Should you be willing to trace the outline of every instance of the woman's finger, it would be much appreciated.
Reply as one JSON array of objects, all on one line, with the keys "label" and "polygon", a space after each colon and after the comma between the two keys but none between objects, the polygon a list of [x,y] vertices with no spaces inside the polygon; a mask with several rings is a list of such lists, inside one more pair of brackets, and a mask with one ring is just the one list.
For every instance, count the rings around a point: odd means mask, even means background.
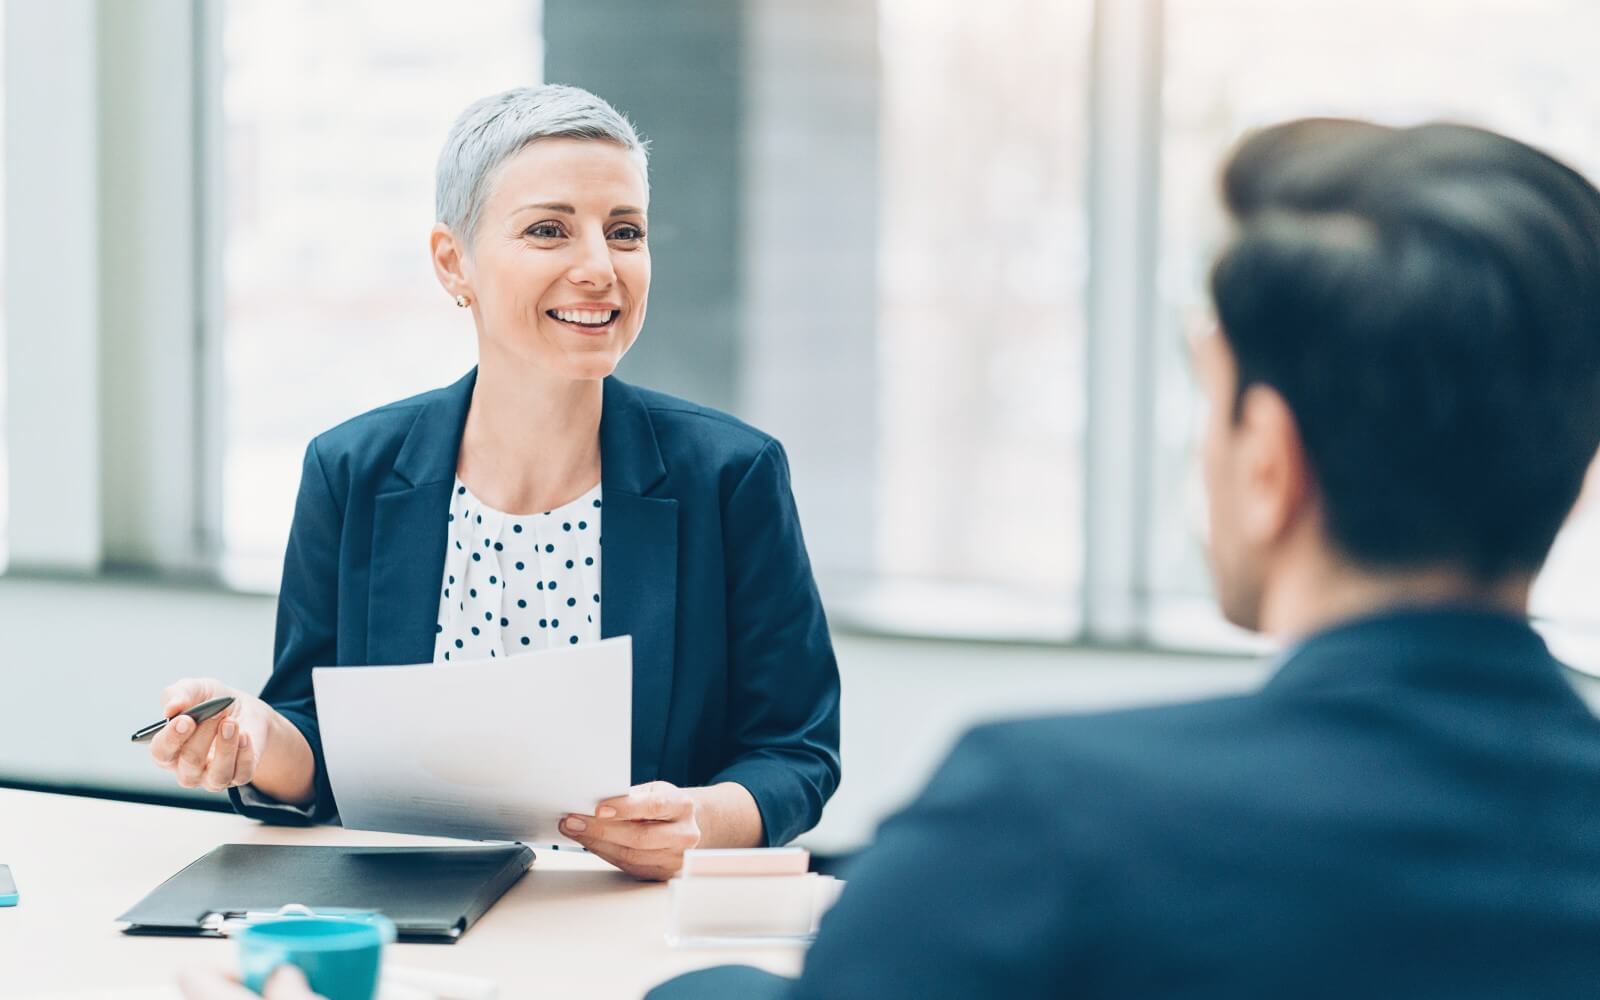
[{"label": "woman's finger", "polygon": [[252,741],[248,732],[241,729],[239,733],[235,769],[229,785],[231,787],[249,784],[252,780],[258,762],[258,758]]},{"label": "woman's finger", "polygon": [[596,815],[599,819],[643,820],[676,820],[693,810],[692,800],[683,789],[665,781],[654,781],[636,786],[625,795],[604,800],[597,806]]},{"label": "woman's finger", "polygon": [[[623,871],[640,878],[658,880],[670,878],[681,870],[684,850],[698,842],[699,830],[693,823],[624,823],[619,826],[631,828],[629,834],[638,834],[641,843],[652,842],[647,833],[655,834],[655,842],[672,846],[639,847],[602,838],[599,823],[592,817],[569,816],[562,824],[562,831],[597,856]],[[618,827],[613,827],[608,831],[615,836]],[[584,824],[580,830],[573,821]]]},{"label": "woman's finger", "polygon": [[230,719],[223,722],[217,731],[210,760],[205,764],[201,779],[201,785],[209,791],[220,792],[229,787],[232,783],[237,761],[239,731],[237,723]]},{"label": "woman's finger", "polygon": [[[187,779],[186,787],[197,787],[200,782],[211,754],[217,732],[223,720],[216,718],[196,725],[178,755],[177,771],[181,782]],[[186,716],[182,716],[174,725],[183,726]],[[189,718],[188,725],[194,725],[193,720]]]},{"label": "woman's finger", "polygon": [[195,729],[191,718],[187,727],[178,722],[170,722],[151,740],[150,753],[152,758],[158,766],[171,771],[176,768],[179,755],[187,740]]},{"label": "woman's finger", "polygon": [[178,681],[164,689],[161,695],[162,713],[169,718],[178,713],[213,698],[218,697],[227,692],[227,687],[212,679],[191,678]]},{"label": "woman's finger", "polygon": [[663,851],[643,852],[619,845],[602,842],[597,842],[586,846],[591,853],[626,873],[642,879],[663,880],[675,875],[682,865],[682,853]]},{"label": "woman's finger", "polygon": [[654,850],[683,851],[698,845],[701,832],[696,825],[685,820],[671,822],[611,820],[584,818],[585,832],[590,839],[646,851]]}]

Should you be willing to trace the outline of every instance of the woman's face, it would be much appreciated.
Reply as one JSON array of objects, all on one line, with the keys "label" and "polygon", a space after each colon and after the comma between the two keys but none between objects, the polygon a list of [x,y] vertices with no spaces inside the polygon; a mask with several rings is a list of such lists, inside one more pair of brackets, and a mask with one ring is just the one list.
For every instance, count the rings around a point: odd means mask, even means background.
[{"label": "woman's face", "polygon": [[501,165],[494,176],[470,253],[461,265],[479,321],[484,351],[536,364],[560,378],[599,379],[609,375],[636,339],[645,317],[652,264],[645,238],[647,193],[639,162],[620,145],[600,140],[546,139],[533,142]]}]

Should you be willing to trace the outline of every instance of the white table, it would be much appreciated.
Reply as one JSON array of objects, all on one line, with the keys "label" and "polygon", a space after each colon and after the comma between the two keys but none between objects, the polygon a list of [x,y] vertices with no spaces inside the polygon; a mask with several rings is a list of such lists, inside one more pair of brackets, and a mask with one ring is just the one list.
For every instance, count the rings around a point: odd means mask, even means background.
[{"label": "white table", "polygon": [[[0,910],[0,996],[11,998],[121,991],[134,994],[173,983],[178,969],[200,965],[231,971],[236,965],[235,944],[224,940],[125,936],[113,919],[182,867],[223,843],[386,845],[450,843],[426,838],[315,828],[271,827],[228,814],[0,789],[0,862],[10,866],[19,887],[20,905]],[[471,975],[496,981],[505,1000],[546,997],[637,998],[651,986],[681,971],[738,961],[790,975],[798,972],[803,954],[799,948],[764,947],[734,950],[671,949],[664,941],[668,901],[665,885],[637,882],[587,855],[540,851],[535,866],[454,945],[396,944],[385,960],[406,967]]]}]

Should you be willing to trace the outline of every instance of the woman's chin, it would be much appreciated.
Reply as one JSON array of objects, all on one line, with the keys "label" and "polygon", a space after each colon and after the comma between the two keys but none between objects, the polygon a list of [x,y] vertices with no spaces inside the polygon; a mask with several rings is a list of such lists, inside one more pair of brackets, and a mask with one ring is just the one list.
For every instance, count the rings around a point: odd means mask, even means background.
[{"label": "woman's chin", "polygon": [[620,360],[620,355],[612,351],[600,352],[596,351],[567,355],[555,366],[557,375],[574,380],[601,380],[613,374]]},{"label": "woman's chin", "polygon": [[[602,380],[613,373],[625,352],[617,350],[615,345],[594,345],[582,350],[548,344],[537,347],[522,345],[505,345],[505,349],[491,353],[518,367],[530,367],[543,370],[548,376],[566,380]],[[480,349],[480,364],[489,360],[491,352]]]}]

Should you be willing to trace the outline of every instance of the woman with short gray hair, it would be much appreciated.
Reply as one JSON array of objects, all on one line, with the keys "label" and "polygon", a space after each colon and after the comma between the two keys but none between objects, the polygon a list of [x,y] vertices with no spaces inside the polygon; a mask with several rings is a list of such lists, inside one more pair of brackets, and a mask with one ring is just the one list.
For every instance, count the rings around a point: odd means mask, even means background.
[{"label": "woman with short gray hair", "polygon": [[[839,683],[828,631],[799,528],[785,455],[778,441],[724,413],[626,384],[611,374],[644,325],[650,280],[647,149],[625,117],[587,90],[554,85],[511,90],[471,104],[453,125],[439,159],[431,255],[438,282],[474,323],[480,364],[456,383],[361,415],[313,439],[306,453],[280,594],[273,674],[258,698],[211,679],[180,680],[162,694],[169,725],[152,743],[152,756],[184,786],[228,790],[240,812],[269,821],[330,821],[338,811],[325,766],[311,675],[313,666],[471,662],[628,634],[633,637],[632,791],[562,820],[565,835],[624,870],[645,878],[669,878],[690,848],[781,845],[814,825],[839,780]],[[482,714],[487,726],[518,726],[517,705],[461,706],[439,709]],[[198,724],[181,711],[222,694],[236,699],[226,713]]]}]

